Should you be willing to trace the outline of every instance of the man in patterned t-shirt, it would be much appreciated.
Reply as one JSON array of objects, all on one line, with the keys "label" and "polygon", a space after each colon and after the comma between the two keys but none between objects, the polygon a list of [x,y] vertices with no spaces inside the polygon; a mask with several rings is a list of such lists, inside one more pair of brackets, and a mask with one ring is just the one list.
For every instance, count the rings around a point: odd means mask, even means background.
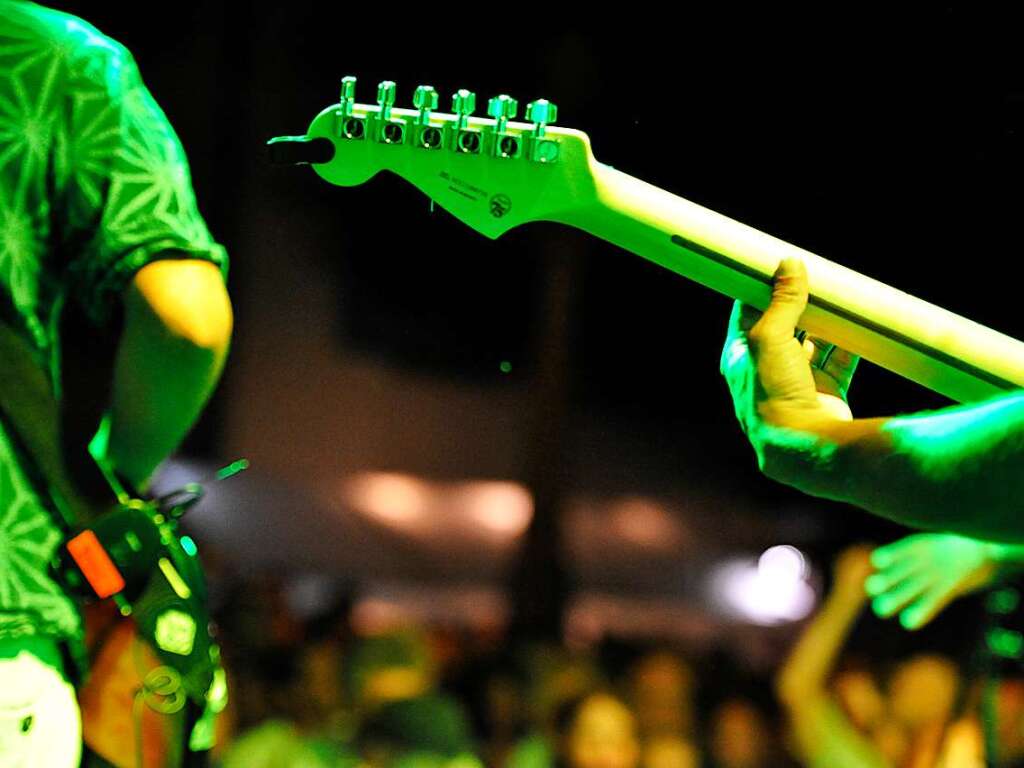
[{"label": "man in patterned t-shirt", "polygon": [[[0,1],[0,317],[31,343],[41,369],[55,377],[62,364],[55,322],[64,304],[77,304],[100,332],[117,312],[124,312],[111,385],[107,460],[118,473],[140,487],[187,433],[219,377],[231,334],[231,307],[224,287],[225,253],[211,238],[197,210],[183,151],[163,113],[142,83],[130,52],[81,20],[22,0]],[[79,608],[53,579],[48,565],[62,539],[45,492],[28,481],[34,474],[12,438],[11,427],[0,420],[0,765],[77,766],[80,747],[78,708],[62,662],[62,647],[83,642]]]}]

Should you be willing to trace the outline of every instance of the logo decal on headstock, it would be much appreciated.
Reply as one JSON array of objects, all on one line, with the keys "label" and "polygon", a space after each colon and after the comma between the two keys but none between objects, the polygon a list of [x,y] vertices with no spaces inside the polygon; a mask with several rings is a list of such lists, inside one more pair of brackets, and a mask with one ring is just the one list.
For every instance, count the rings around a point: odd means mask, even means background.
[{"label": "logo decal on headstock", "polygon": [[504,194],[496,194],[490,198],[490,213],[496,218],[501,218],[510,211],[512,203],[510,197]]}]

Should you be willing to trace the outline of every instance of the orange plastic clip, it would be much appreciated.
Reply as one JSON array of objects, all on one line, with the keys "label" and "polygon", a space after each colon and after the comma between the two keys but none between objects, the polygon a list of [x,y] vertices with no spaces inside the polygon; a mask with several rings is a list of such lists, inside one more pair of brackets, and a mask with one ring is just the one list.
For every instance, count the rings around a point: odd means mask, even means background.
[{"label": "orange plastic clip", "polygon": [[126,585],[123,577],[94,533],[87,529],[67,542],[67,550],[72,557],[98,597],[105,598],[120,592]]}]

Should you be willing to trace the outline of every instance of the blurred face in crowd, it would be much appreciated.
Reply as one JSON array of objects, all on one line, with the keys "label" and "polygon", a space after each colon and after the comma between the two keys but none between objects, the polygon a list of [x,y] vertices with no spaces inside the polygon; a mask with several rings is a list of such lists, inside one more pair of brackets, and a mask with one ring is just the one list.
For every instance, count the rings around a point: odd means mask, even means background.
[{"label": "blurred face in crowd", "polygon": [[725,768],[749,768],[764,765],[767,755],[767,731],[760,712],[749,702],[739,699],[734,699],[725,703],[718,708],[713,716],[710,747],[714,764]]},{"label": "blurred face in crowd", "polygon": [[699,768],[700,761],[698,752],[687,740],[679,736],[671,735],[653,737],[645,743],[643,750],[642,768]]},{"label": "blurred face in crowd", "polygon": [[638,768],[640,753],[635,720],[631,712],[621,701],[607,694],[596,694],[586,699],[580,707],[565,738],[564,751],[566,761],[570,768]]},{"label": "blurred face in crowd", "polygon": [[664,734],[690,735],[690,725],[692,690],[692,674],[687,665],[680,659],[669,653],[656,653],[645,657],[634,668],[631,677],[631,697],[641,733],[645,735]]},{"label": "blurred face in crowd", "polygon": [[341,708],[343,701],[341,678],[342,655],[340,645],[336,643],[321,643],[307,647],[302,654],[301,689],[303,697],[307,699],[312,710],[320,715],[324,716]]},{"label": "blurred face in crowd", "polygon": [[432,679],[427,670],[420,667],[395,665],[376,669],[368,675],[362,692],[364,707],[371,709],[377,708],[387,703],[418,697],[428,692],[432,684]]},{"label": "blurred face in crowd", "polygon": [[911,729],[948,720],[953,711],[958,685],[958,673],[954,664],[946,658],[936,655],[920,655],[900,664],[890,678],[889,693],[890,712],[896,720]]},{"label": "blurred face in crowd", "polygon": [[588,659],[566,654],[560,649],[548,649],[536,651],[534,660],[533,685],[527,696],[532,723],[546,732],[552,732],[554,714],[561,706],[583,694],[594,687],[599,677],[597,670]]},{"label": "blurred face in crowd", "polygon": [[953,712],[958,686],[958,672],[952,662],[938,655],[919,655],[899,665],[889,679],[888,696],[882,694],[870,672],[862,670],[845,671],[835,679],[834,688],[837,697],[853,724],[872,739],[875,745],[891,763],[897,764],[903,761],[911,746],[915,733],[927,726],[948,722]]},{"label": "blurred face in crowd", "polygon": [[364,639],[357,648],[349,665],[354,677],[353,698],[358,709],[365,712],[373,711],[388,703],[419,697],[432,690],[436,682],[434,665],[429,650],[420,634],[409,631],[397,631]]},{"label": "blurred face in crowd", "polygon": [[518,725],[524,721],[526,710],[523,693],[520,685],[511,677],[496,675],[488,681],[485,692],[486,698],[487,715],[491,727],[497,731],[502,731],[507,736]]}]

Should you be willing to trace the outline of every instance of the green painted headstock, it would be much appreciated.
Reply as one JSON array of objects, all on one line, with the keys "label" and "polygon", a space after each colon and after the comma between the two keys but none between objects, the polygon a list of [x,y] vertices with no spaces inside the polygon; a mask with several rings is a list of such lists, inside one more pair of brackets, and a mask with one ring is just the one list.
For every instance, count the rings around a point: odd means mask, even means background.
[{"label": "green painted headstock", "polygon": [[583,132],[551,126],[558,114],[555,105],[545,100],[532,101],[526,108],[526,122],[516,122],[518,102],[505,94],[489,100],[486,117],[474,117],[476,97],[465,89],[453,94],[451,113],[437,113],[438,93],[430,86],[419,86],[414,93],[412,110],[395,107],[396,84],[388,80],[379,84],[376,106],[355,103],[355,77],[342,79],[340,101],[323,110],[312,122],[305,136],[274,138],[269,144],[275,158],[287,162],[308,162],[321,177],[335,185],[352,186],[366,182],[381,171],[389,171],[405,179],[466,224],[492,238],[528,221],[560,219],[560,214],[593,196],[592,157],[588,137]]}]

